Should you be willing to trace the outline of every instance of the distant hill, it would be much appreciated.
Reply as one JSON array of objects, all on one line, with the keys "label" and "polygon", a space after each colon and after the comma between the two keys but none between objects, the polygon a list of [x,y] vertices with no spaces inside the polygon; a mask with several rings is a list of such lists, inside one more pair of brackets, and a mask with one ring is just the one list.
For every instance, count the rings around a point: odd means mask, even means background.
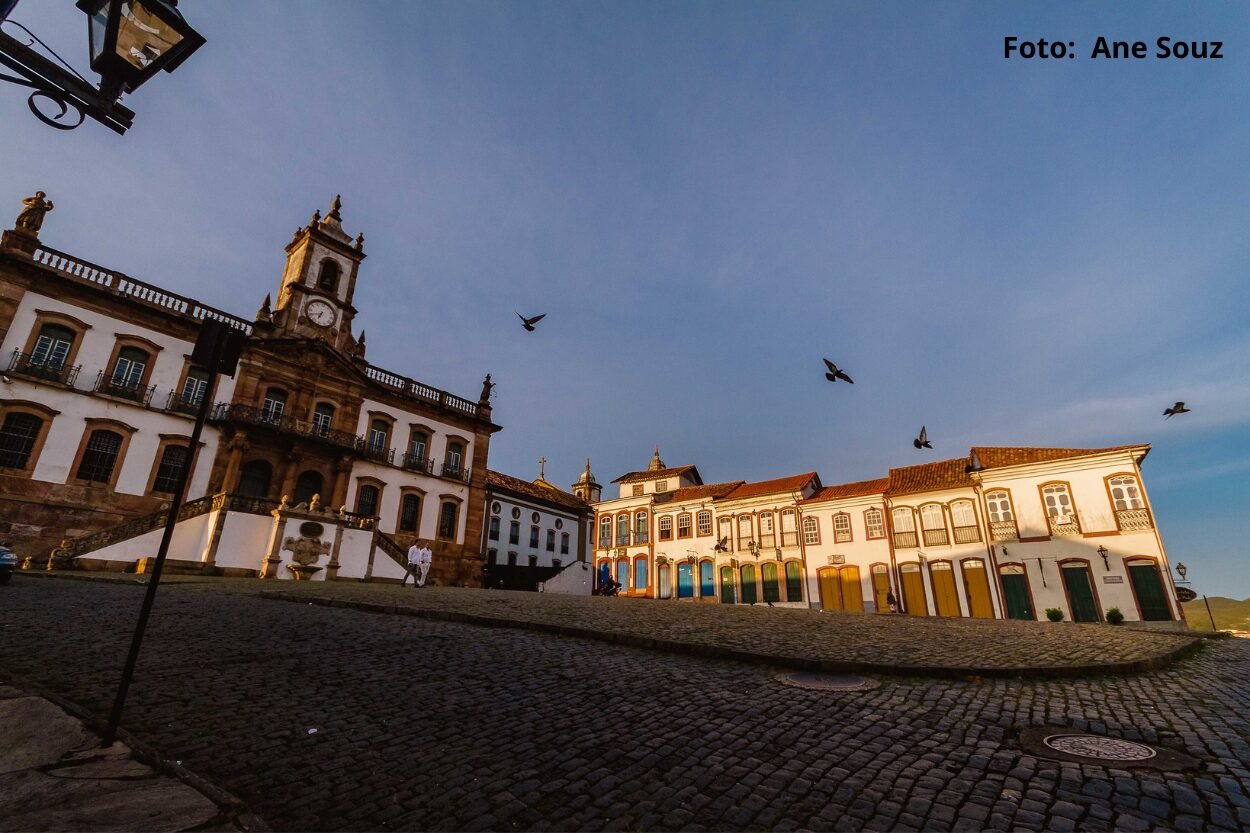
[{"label": "distant hill", "polygon": [[1225,597],[1213,596],[1206,599],[1210,606],[1211,616],[1208,615],[1207,607],[1202,598],[1189,602],[1182,603],[1189,626],[1194,630],[1211,631],[1210,620],[1213,615],[1217,629],[1224,630],[1250,631],[1250,599],[1236,600]]}]

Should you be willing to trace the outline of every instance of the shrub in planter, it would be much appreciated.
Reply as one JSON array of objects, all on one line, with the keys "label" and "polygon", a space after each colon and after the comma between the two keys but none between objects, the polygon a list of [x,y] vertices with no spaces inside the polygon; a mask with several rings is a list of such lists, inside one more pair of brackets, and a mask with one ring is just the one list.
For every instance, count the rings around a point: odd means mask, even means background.
[{"label": "shrub in planter", "polygon": [[1045,612],[1048,619],[1052,622],[1059,622],[1063,620],[1064,614],[1062,610],[1058,608],[1048,608]]},{"label": "shrub in planter", "polygon": [[1112,607],[1106,611],[1105,617],[1107,622],[1112,625],[1120,625],[1124,620],[1124,616],[1118,607]]}]

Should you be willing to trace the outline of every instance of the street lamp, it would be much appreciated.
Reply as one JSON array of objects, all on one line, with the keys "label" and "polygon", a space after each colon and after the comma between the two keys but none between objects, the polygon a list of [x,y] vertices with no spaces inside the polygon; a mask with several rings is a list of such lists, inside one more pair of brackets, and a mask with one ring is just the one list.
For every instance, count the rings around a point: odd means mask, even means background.
[{"label": "street lamp", "polygon": [[748,547],[749,551],[753,558],[758,559],[760,548],[756,541],[752,540],[748,542]]},{"label": "street lamp", "polygon": [[1179,562],[1175,565],[1175,569],[1180,578],[1180,583],[1185,583],[1186,574],[1188,570],[1186,566],[1183,562]]},{"label": "street lamp", "polygon": [[1097,548],[1097,553],[1101,556],[1104,563],[1104,569],[1109,570],[1109,566],[1107,557],[1109,552],[1105,546],[1101,545]]},{"label": "street lamp", "polygon": [[[98,88],[89,82],[39,37],[9,16],[18,0],[0,0],[0,64],[18,75],[0,74],[0,80],[34,89],[28,99],[29,109],[44,123],[61,130],[74,130],[88,116],[120,134],[130,128],[135,113],[119,103],[120,95],[134,91],[159,70],[173,71],[206,41],[177,11],[177,0],[78,0],[76,6],[88,16],[90,67],[101,76]],[[41,110],[41,98],[58,107],[60,112],[50,116]],[[77,121],[60,121],[71,109],[78,115]],[[24,34],[19,39],[2,29],[6,25]]]}]

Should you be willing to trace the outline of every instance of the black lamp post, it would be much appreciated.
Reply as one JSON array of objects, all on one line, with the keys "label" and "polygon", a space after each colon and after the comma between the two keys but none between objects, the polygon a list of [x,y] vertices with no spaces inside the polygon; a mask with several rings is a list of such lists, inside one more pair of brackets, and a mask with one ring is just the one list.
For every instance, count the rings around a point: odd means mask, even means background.
[{"label": "black lamp post", "polygon": [[1109,552],[1105,546],[1101,545],[1097,548],[1097,553],[1101,556],[1104,563],[1104,569],[1109,570],[1109,565],[1107,556]]},{"label": "black lamp post", "polygon": [[1175,569],[1180,578],[1180,583],[1187,583],[1185,580],[1188,569],[1183,562],[1179,562],[1175,565]]},{"label": "black lamp post", "polygon": [[[25,43],[0,29],[0,62],[20,76],[0,74],[0,79],[35,89],[27,103],[34,115],[56,129],[75,129],[87,116],[122,134],[131,126],[134,113],[117,102],[122,94],[132,92],[161,70],[172,72],[206,41],[177,11],[177,0],[78,0],[76,6],[88,16],[90,67],[101,76],[98,88],[93,86],[31,31],[8,17],[17,0],[0,0],[0,27],[6,24],[25,33]],[[45,98],[61,109],[51,117],[40,110],[36,100]],[[74,123],[59,121],[72,108],[79,116]],[[44,56],[33,48],[36,44],[53,59]]]}]

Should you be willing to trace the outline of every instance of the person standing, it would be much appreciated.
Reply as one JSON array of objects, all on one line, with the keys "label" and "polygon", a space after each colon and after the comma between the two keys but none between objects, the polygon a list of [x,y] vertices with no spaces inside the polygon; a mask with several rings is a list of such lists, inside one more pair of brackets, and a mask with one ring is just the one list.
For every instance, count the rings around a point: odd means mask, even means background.
[{"label": "person standing", "polygon": [[418,542],[414,542],[407,552],[407,567],[404,575],[401,581],[401,587],[405,585],[409,576],[413,576],[414,586],[417,586],[418,575],[420,571],[421,555],[422,550]]},{"label": "person standing", "polygon": [[416,587],[424,587],[432,562],[432,551],[427,544],[420,552],[419,573],[415,578]]}]

